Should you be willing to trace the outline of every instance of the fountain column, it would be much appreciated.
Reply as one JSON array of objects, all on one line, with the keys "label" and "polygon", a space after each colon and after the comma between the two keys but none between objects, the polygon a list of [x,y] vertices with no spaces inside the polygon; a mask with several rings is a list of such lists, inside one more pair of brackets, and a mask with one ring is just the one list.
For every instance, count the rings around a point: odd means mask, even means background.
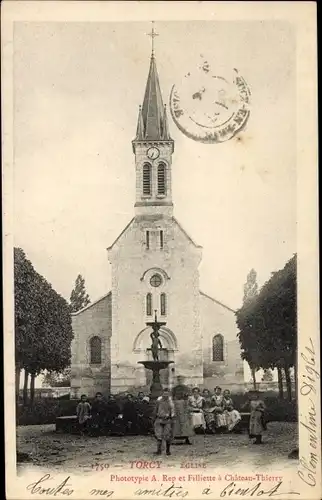
[{"label": "fountain column", "polygon": [[174,361],[160,361],[159,359],[160,347],[162,350],[162,345],[159,336],[159,331],[162,326],[166,325],[166,322],[159,322],[157,319],[157,311],[155,311],[155,320],[152,322],[147,322],[146,325],[152,327],[153,331],[151,334],[152,343],[151,347],[153,358],[153,360],[139,361],[138,363],[143,365],[146,368],[152,371],[152,383],[150,388],[150,392],[151,400],[155,400],[161,395],[163,390],[160,379],[160,370],[167,368]]}]

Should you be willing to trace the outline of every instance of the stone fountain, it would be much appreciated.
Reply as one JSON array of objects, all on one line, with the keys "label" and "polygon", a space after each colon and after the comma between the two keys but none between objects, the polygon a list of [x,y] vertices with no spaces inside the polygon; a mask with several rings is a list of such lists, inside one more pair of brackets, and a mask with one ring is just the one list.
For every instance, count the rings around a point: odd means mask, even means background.
[{"label": "stone fountain", "polygon": [[157,312],[155,309],[155,320],[152,322],[147,322],[146,325],[152,327],[153,331],[150,335],[152,341],[151,348],[153,360],[139,361],[138,363],[143,365],[146,368],[152,371],[152,383],[150,388],[150,392],[151,400],[156,400],[162,393],[162,386],[160,380],[160,370],[167,368],[174,361],[160,361],[159,359],[160,349],[162,349],[162,343],[161,343],[159,331],[162,326],[166,325],[166,322],[161,322],[157,320]]}]

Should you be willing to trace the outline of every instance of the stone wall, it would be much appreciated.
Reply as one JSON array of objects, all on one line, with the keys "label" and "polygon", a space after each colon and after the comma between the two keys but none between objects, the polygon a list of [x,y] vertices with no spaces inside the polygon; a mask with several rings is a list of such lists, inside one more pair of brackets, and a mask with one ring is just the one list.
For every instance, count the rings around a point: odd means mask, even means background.
[{"label": "stone wall", "polygon": [[[92,396],[98,391],[105,393],[109,393],[110,389],[111,369],[111,349],[110,349],[112,330],[112,297],[110,293],[77,313],[72,315],[72,324],[74,336],[72,343],[71,378],[71,395],[78,398],[83,393]],[[97,336],[101,339],[102,345],[102,355],[101,364],[90,364],[90,341],[93,336]]]},{"label": "stone wall", "polygon": [[[112,265],[112,323],[113,327],[112,348],[112,387],[115,392],[134,385],[140,381],[142,384],[142,369],[137,362],[146,359],[143,352],[134,352],[133,345],[135,339],[145,327],[146,322],[154,319],[146,316],[146,293],[153,293],[153,309],[158,309],[159,319],[166,321],[166,326],[175,337],[177,346],[172,346],[176,372],[186,376],[193,384],[201,383],[203,378],[202,365],[202,345],[200,332],[199,277],[198,267],[201,257],[201,250],[189,238],[172,217],[158,215],[136,217],[109,252],[109,258]],[[167,313],[162,319],[160,315],[160,292],[166,293],[167,301]],[[150,278],[155,273],[162,275],[162,286],[153,289],[150,285]],[[163,230],[163,249],[160,248],[158,237],[159,231]],[[146,230],[150,233],[149,250],[146,246]],[[146,348],[150,347],[150,341],[148,337]]]},{"label": "stone wall", "polygon": [[[233,311],[214,299],[202,293],[201,294],[201,309],[202,327],[203,349],[203,375],[204,377],[203,386],[211,390],[213,390],[216,385],[236,391],[244,391],[244,371],[239,342],[237,336],[237,329],[234,310]],[[224,352],[223,361],[213,361],[212,356],[212,339],[216,334],[221,334],[224,339]]]}]

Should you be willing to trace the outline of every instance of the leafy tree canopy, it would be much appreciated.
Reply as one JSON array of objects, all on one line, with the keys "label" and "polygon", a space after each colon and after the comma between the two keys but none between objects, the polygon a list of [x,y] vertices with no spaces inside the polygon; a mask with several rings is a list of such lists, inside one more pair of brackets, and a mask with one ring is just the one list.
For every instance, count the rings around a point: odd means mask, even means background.
[{"label": "leafy tree canopy", "polygon": [[23,368],[30,374],[36,375],[45,369],[49,371],[60,371],[70,364],[72,332],[70,310],[69,306],[65,299],[56,292],[43,276],[37,273],[21,248],[14,248],[14,278],[15,300],[15,338],[16,366]]},{"label": "leafy tree canopy", "polygon": [[297,288],[296,281],[296,255],[294,255],[281,270],[274,272],[269,280],[264,284],[259,293],[250,300],[246,300],[243,305],[236,313],[236,319],[239,331],[239,338],[242,350],[242,355],[251,365],[265,369],[279,367],[288,368],[294,365],[296,361],[297,338],[296,301]]}]

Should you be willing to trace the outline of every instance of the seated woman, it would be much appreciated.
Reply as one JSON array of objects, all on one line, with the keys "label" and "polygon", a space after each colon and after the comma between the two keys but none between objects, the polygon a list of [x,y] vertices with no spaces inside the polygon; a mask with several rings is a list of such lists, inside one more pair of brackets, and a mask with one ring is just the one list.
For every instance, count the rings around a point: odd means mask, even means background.
[{"label": "seated woman", "polygon": [[204,402],[203,398],[200,394],[200,389],[196,386],[192,391],[192,395],[188,399],[189,406],[191,414],[192,420],[192,425],[195,430],[199,429],[206,430],[206,425],[203,410],[203,406]]},{"label": "seated woman", "polygon": [[214,433],[215,431],[216,426],[214,410],[214,404],[209,390],[208,389],[204,389],[202,395],[204,401],[203,402],[203,409],[206,425],[206,430],[210,433]]},{"label": "seated woman", "polygon": [[216,386],[214,391],[214,395],[212,397],[212,402],[213,400],[215,419],[216,429],[217,431],[221,431],[227,428],[227,420],[225,412],[224,414],[222,389],[218,386]]},{"label": "seated woman", "polygon": [[234,410],[234,406],[230,393],[229,389],[225,389],[223,395],[223,407],[224,413],[226,417],[227,431],[231,432],[241,420],[241,416],[239,412],[235,409]]}]

